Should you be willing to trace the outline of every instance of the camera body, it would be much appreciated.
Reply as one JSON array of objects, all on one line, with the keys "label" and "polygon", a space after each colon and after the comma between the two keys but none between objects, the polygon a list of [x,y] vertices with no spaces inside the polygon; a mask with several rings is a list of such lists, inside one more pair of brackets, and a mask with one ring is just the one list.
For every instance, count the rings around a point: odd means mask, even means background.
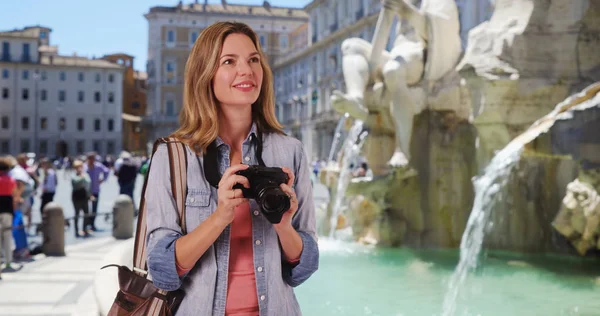
[{"label": "camera body", "polygon": [[288,195],[280,189],[280,184],[289,182],[289,177],[281,168],[275,167],[265,167],[258,165],[250,165],[247,169],[239,171],[235,173],[245,177],[249,180],[250,188],[244,188],[242,184],[237,184],[232,188],[237,189],[241,189],[245,198],[254,199],[260,207],[262,213],[268,221],[274,224],[279,223],[284,213],[290,209],[290,199]]}]

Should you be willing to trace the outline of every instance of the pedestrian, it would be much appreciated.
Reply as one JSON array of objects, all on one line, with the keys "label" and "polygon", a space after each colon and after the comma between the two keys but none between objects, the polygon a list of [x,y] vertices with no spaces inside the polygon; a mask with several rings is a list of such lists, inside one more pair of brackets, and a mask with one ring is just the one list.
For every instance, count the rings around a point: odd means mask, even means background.
[{"label": "pedestrian", "polygon": [[[89,212],[89,201],[95,199],[90,190],[91,182],[89,175],[84,170],[83,162],[80,160],[75,160],[72,166],[74,170],[74,174],[71,179],[72,189],[72,201],[75,209],[74,218],[74,227],[75,237],[87,237],[91,235],[89,230],[91,218]],[[79,216],[80,212],[83,213],[83,230],[79,231]]]},{"label": "pedestrian", "polygon": [[[188,189],[185,208],[188,234],[183,235],[178,223],[178,213],[172,196],[167,145],[160,145],[153,157],[146,188],[148,244],[147,259],[149,271],[157,288],[165,290],[183,289],[186,294],[175,315],[302,315],[292,288],[304,282],[317,270],[319,254],[317,243],[315,213],[310,180],[310,167],[301,142],[284,134],[275,114],[273,78],[266,57],[261,50],[256,33],[246,24],[234,22],[218,22],[204,29],[193,47],[186,66],[184,88],[184,101],[178,129],[172,136],[186,144],[188,169],[187,176]],[[290,181],[272,189],[283,199],[286,194],[289,205],[280,222],[273,224],[263,216],[256,201],[244,198],[242,190],[232,188],[237,184],[250,188],[249,178],[236,174],[254,164],[281,167]]]},{"label": "pedestrian", "polygon": [[44,208],[48,203],[53,201],[55,195],[56,189],[58,182],[56,172],[52,163],[49,159],[43,158],[40,163],[41,170],[41,174],[43,178],[42,186],[41,191],[42,189],[40,212],[42,215],[43,219],[43,212]]},{"label": "pedestrian", "polygon": [[[22,202],[21,193],[19,189],[15,180],[9,176],[9,172],[11,164],[7,157],[0,157],[0,254],[3,254],[5,267],[10,270],[13,256],[12,250],[13,242],[12,229],[13,213],[17,204]],[[0,265],[0,273],[2,269]]]},{"label": "pedestrian", "polygon": [[84,166],[84,170],[88,173],[91,181],[91,193],[94,198],[92,201],[92,211],[90,216],[89,227],[92,231],[97,231],[95,224],[95,220],[97,212],[98,204],[100,193],[101,184],[108,179],[109,173],[109,169],[101,163],[96,160],[97,153],[92,152],[87,154],[87,162]]},{"label": "pedestrian", "polygon": [[130,153],[125,151],[123,151],[120,155],[119,159],[115,162],[114,167],[114,173],[117,177],[118,182],[120,189],[120,194],[124,194],[129,196],[133,201],[133,194],[135,187],[135,183],[137,178],[138,168]]},{"label": "pedestrian", "polygon": [[15,244],[15,249],[13,253],[13,259],[18,260],[24,260],[30,258],[26,229],[29,225],[30,221],[25,225],[24,216],[30,218],[27,214],[30,214],[31,206],[31,197],[35,191],[35,182],[23,166],[23,155],[19,155],[19,161],[10,155],[5,158],[9,161],[10,168],[9,175],[16,181],[18,190],[20,194],[20,199],[13,213],[12,233]]}]

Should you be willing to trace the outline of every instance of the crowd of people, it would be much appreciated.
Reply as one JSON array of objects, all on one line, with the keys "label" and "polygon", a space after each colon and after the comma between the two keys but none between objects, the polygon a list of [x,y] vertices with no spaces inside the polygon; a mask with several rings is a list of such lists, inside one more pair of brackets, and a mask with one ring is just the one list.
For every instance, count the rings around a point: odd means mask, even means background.
[{"label": "crowd of people", "polygon": [[[32,213],[35,199],[40,199],[38,211],[43,219],[43,212],[47,204],[54,200],[58,185],[63,181],[70,181],[72,189],[71,200],[75,211],[72,219],[67,221],[67,225],[73,225],[76,238],[89,237],[97,230],[96,221],[101,185],[110,176],[111,170],[117,178],[120,194],[126,194],[134,200],[133,196],[137,175],[146,172],[149,161],[144,157],[133,157],[129,152],[122,152],[117,160],[113,160],[111,156],[106,156],[103,160],[95,151],[83,156],[51,160],[47,158],[37,160],[31,155],[23,153],[14,157],[9,155],[0,157],[0,258],[1,256],[0,277],[2,271],[14,272],[20,268],[14,262],[28,259],[31,255],[27,237],[33,235],[37,235],[41,229],[41,223],[32,223]],[[64,179],[60,179],[56,169],[64,169]]]}]

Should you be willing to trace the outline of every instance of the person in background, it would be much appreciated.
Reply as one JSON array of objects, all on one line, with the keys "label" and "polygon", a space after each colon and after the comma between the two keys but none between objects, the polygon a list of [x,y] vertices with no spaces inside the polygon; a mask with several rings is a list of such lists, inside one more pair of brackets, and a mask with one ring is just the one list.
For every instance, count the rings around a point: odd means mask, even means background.
[{"label": "person in background", "polygon": [[45,206],[50,202],[52,202],[56,191],[57,183],[57,176],[53,165],[51,161],[47,158],[43,158],[40,163],[41,170],[41,174],[43,179],[41,190],[42,191],[41,200],[40,212],[43,218],[43,211]]},{"label": "person in background", "polygon": [[31,224],[31,211],[35,201],[35,191],[39,187],[39,182],[37,174],[37,167],[29,163],[27,154],[21,152],[16,158],[18,164],[25,172],[28,175],[31,185],[26,187],[25,196],[23,195],[24,203],[21,208],[22,213],[26,219],[26,227],[28,231]]},{"label": "person in background", "polygon": [[87,155],[87,162],[84,166],[84,171],[86,171],[89,176],[91,183],[91,193],[94,198],[92,201],[92,210],[89,223],[91,231],[97,231],[95,224],[95,220],[96,216],[100,192],[100,186],[103,182],[107,180],[109,176],[109,169],[101,163],[95,160],[97,155],[95,152],[92,152]]},{"label": "person in background", "polygon": [[[72,188],[72,201],[75,209],[74,220],[74,231],[76,237],[87,237],[91,235],[89,229],[91,217],[89,217],[89,201],[95,199],[90,190],[91,182],[89,175],[84,172],[83,162],[80,160],[75,160],[73,163],[74,174],[71,179]],[[79,231],[79,213],[83,212],[83,230]]]},{"label": "person in background", "polygon": [[117,160],[114,165],[114,173],[117,177],[120,189],[120,194],[124,194],[129,196],[133,201],[133,195],[135,184],[137,178],[138,168],[130,153],[123,151],[120,156]]},{"label": "person in background", "polygon": [[[13,156],[7,156],[11,169],[9,172],[9,176],[15,180],[20,194],[20,200],[13,213],[13,231],[12,231],[15,244],[15,248],[13,258],[17,260],[24,259],[30,258],[27,237],[26,227],[29,227],[30,222],[28,222],[26,226],[23,218],[25,214],[30,213],[31,205],[31,197],[35,191],[35,184],[32,178],[18,161]],[[20,155],[21,161],[23,161],[23,155]]]},{"label": "person in background", "polygon": [[[11,270],[12,256],[12,246],[13,242],[12,231],[13,213],[17,205],[22,202],[21,193],[23,186],[18,187],[16,182],[13,178],[9,176],[9,172],[11,164],[7,157],[1,157],[0,160],[0,254],[4,254],[4,261],[7,269]],[[2,269],[0,265],[0,273]]]}]

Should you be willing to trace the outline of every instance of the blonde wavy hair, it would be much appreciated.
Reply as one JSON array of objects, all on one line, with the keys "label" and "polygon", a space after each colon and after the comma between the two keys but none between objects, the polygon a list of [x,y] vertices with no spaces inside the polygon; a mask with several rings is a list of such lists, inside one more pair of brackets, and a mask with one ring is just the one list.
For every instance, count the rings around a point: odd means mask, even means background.
[{"label": "blonde wavy hair", "polygon": [[204,29],[200,34],[192,49],[186,64],[184,87],[184,97],[182,110],[179,116],[180,127],[171,135],[186,144],[198,154],[204,152],[211,142],[217,138],[219,129],[218,114],[220,110],[219,103],[212,89],[212,81],[219,66],[218,60],[226,37],[231,34],[243,34],[249,37],[254,44],[260,56],[260,61],[263,71],[263,77],[261,90],[256,102],[252,104],[252,111],[253,121],[257,126],[258,133],[275,133],[284,134],[282,126],[278,121],[275,114],[275,102],[272,72],[262,51],[256,34],[247,24],[235,22],[217,22]]}]

